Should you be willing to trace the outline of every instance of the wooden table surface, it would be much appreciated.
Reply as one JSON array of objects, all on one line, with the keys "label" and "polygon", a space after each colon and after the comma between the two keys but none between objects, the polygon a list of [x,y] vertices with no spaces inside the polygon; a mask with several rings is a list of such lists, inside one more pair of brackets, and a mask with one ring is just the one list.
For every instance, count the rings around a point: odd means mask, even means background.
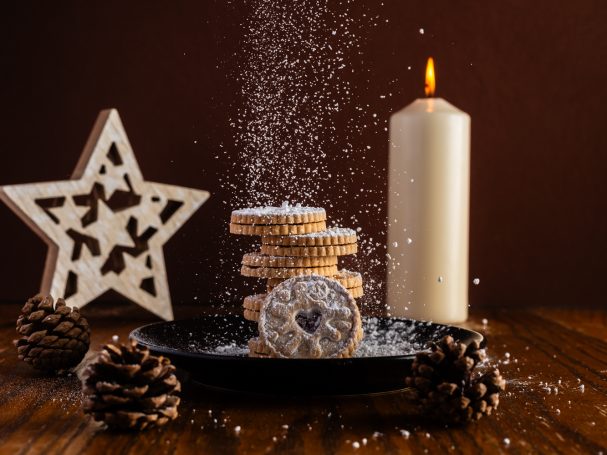
[{"label": "wooden table surface", "polygon": [[[497,363],[507,381],[507,391],[503,394],[497,414],[462,428],[448,428],[423,422],[399,392],[371,396],[310,398],[254,396],[206,389],[191,383],[185,383],[178,419],[165,427],[140,433],[111,433],[81,413],[80,385],[76,376],[56,378],[42,376],[17,359],[11,341],[14,336],[14,322],[19,305],[2,305],[0,309],[0,454],[159,453],[235,454],[256,453],[340,453],[562,453],[607,454],[607,309],[572,309],[480,310],[474,313],[466,326],[483,332],[488,337],[488,353],[491,361]],[[114,334],[125,337],[130,330],[147,321],[143,316],[127,314],[121,317],[93,312],[87,315],[93,328],[92,347],[96,350]]]}]

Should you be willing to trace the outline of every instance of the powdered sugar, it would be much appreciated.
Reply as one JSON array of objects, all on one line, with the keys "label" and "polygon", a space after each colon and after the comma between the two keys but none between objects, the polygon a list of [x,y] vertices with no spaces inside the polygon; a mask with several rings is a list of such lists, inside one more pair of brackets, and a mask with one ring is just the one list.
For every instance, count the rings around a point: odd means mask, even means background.
[{"label": "powdered sugar", "polygon": [[283,216],[288,215],[319,214],[326,215],[324,208],[310,207],[301,206],[301,204],[291,205],[285,202],[282,206],[278,207],[270,206],[246,208],[234,210],[232,211],[232,215],[242,215],[265,216]]},{"label": "powdered sugar", "polygon": [[239,356],[248,355],[249,351],[248,346],[241,346],[234,342],[228,344],[222,345],[216,347],[213,353],[218,355]]},{"label": "powdered sugar", "polygon": [[422,349],[423,345],[418,342],[415,335],[416,329],[416,325],[396,320],[388,325],[380,324],[379,318],[365,318],[363,328],[365,334],[364,338],[354,353],[353,357],[376,357],[389,356],[410,355]]},{"label": "powdered sugar", "polygon": [[[357,226],[364,224],[357,232],[374,232],[374,237],[362,233],[358,241],[358,256],[347,258],[346,268],[365,270],[365,295],[360,302],[363,306],[378,305],[381,300],[385,264],[384,251],[385,219],[382,215],[385,169],[380,152],[366,140],[383,133],[388,121],[367,101],[362,101],[371,84],[370,65],[365,65],[365,36],[382,22],[378,14],[384,5],[346,0],[295,0],[288,2],[269,0],[254,0],[245,3],[249,13],[242,23],[243,34],[237,54],[230,58],[228,67],[241,95],[231,107],[237,113],[229,118],[236,144],[222,147],[216,158],[232,163],[230,170],[217,178],[231,196],[222,202],[227,209],[257,205],[275,206],[284,200],[297,200],[306,205],[326,207],[336,224]],[[255,283],[226,279],[225,274],[213,277],[213,300],[233,300],[254,289]],[[233,264],[232,272],[237,276],[241,244],[227,233],[217,241],[221,244],[216,260],[220,265]],[[378,98],[383,106],[393,94],[388,92]],[[369,218],[369,214],[381,215]]]},{"label": "powdered sugar", "polygon": [[[364,337],[352,357],[377,357],[411,355],[423,349],[427,340],[427,334],[422,340],[420,328],[430,323],[414,323],[398,320],[389,320],[374,318],[363,318]],[[204,351],[211,354],[239,356],[248,355],[248,346],[239,344],[233,343],[217,346],[212,352]],[[439,339],[442,335],[442,330],[437,330],[432,338]]]},{"label": "powdered sugar", "polygon": [[295,238],[323,238],[328,237],[351,236],[356,236],[356,231],[352,229],[348,228],[336,227],[330,227],[323,231],[311,233],[289,236]]}]

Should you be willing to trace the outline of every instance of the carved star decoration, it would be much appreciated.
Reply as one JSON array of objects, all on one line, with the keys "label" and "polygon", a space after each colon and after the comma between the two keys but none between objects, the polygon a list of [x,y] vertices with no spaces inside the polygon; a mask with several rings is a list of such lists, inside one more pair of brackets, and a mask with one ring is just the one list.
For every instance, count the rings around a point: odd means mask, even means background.
[{"label": "carved star decoration", "polygon": [[164,319],[173,319],[173,314],[162,247],[171,237],[208,198],[210,193],[201,190],[144,181],[118,113],[114,108],[100,112],[71,180],[13,185],[0,187],[0,198],[30,226],[49,246],[41,287],[42,293],[65,298],[68,304],[82,307],[110,289],[114,290]]}]

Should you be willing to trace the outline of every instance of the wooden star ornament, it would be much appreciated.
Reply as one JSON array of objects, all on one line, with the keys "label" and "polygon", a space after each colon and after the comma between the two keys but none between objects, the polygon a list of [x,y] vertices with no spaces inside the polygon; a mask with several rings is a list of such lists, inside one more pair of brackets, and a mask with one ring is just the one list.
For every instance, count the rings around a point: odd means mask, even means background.
[{"label": "wooden star ornament", "polygon": [[41,293],[64,297],[69,305],[82,307],[108,290],[112,289],[164,319],[172,319],[173,315],[162,247],[171,237],[210,196],[207,191],[144,181],[118,113],[114,108],[100,112],[71,180],[6,186],[0,187],[0,198],[36,232],[49,246],[41,287]]}]

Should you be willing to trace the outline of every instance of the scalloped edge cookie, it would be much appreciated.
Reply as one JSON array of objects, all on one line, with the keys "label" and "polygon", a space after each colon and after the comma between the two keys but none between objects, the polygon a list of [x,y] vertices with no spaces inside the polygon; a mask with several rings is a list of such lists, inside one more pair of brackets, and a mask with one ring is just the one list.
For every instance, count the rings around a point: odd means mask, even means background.
[{"label": "scalloped edge cookie", "polygon": [[[349,289],[363,286],[363,282],[361,274],[359,272],[351,271],[346,269],[342,269],[329,278],[334,279],[344,286],[344,287]],[[273,288],[287,279],[278,277],[276,278],[268,278],[267,285]]]},{"label": "scalloped edge cookie", "polygon": [[330,246],[351,244],[357,242],[357,235],[355,230],[348,228],[332,227],[321,231],[296,234],[264,234],[262,237],[262,244],[266,245],[287,246]]},{"label": "scalloped edge cookie", "polygon": [[261,245],[261,253],[274,256],[295,257],[315,257],[338,256],[352,255],[358,253],[358,247],[357,243],[350,243],[352,244],[339,245],[317,246],[295,246]]},{"label": "scalloped edge cookie", "polygon": [[320,232],[326,229],[326,221],[320,221],[318,222],[300,224],[276,224],[272,225],[250,224],[244,224],[230,223],[229,228],[230,234],[245,235],[270,236],[282,236],[297,235]]},{"label": "scalloped edge cookie", "polygon": [[[270,349],[270,357],[295,358],[339,358],[350,357],[357,347],[363,336],[362,321],[358,307],[354,299],[338,281],[323,276],[313,275],[295,277],[280,283],[273,292],[268,295],[260,312],[259,325],[260,340]],[[300,282],[310,282],[323,283],[327,287],[333,290],[340,299],[332,302],[325,296],[326,300],[321,297],[315,297],[308,292],[303,296],[297,294]],[[310,304],[310,298],[316,311],[325,316],[319,319],[319,324],[310,332],[302,328],[296,320],[296,316],[301,313],[302,309],[301,303],[305,307]],[[343,307],[351,311],[347,319],[350,323],[345,340],[340,336],[337,340],[327,343],[328,337],[327,333],[341,333],[333,326],[344,317]],[[315,339],[319,350],[329,345],[339,343],[343,345],[329,355],[324,355],[322,351],[316,355],[309,356],[310,350],[301,347],[314,343]],[[289,329],[293,330],[294,335],[290,336],[287,343],[280,342],[280,336],[285,333],[290,334]],[[268,327],[277,324],[284,329],[283,334],[278,334],[275,328]],[[287,292],[288,304],[281,303],[282,295]],[[288,346],[296,340],[303,340],[296,346]],[[295,291],[295,299],[291,293]],[[340,300],[344,303],[339,304]]]},{"label": "scalloped edge cookie", "polygon": [[337,266],[312,267],[302,268],[281,268],[259,267],[251,267],[246,265],[242,265],[241,270],[241,274],[244,276],[260,278],[290,278],[300,276],[306,276],[315,274],[329,277],[335,275],[337,272]]},{"label": "scalloped edge cookie", "polygon": [[315,257],[296,257],[274,256],[264,254],[260,252],[253,252],[244,254],[241,264],[253,267],[292,268],[320,267],[337,265],[339,259],[335,256]]},{"label": "scalloped edge cookie", "polygon": [[285,203],[280,207],[274,207],[270,206],[239,209],[232,211],[230,221],[235,224],[258,225],[302,224],[323,221],[327,220],[325,208],[307,207],[299,205],[293,206]]}]

